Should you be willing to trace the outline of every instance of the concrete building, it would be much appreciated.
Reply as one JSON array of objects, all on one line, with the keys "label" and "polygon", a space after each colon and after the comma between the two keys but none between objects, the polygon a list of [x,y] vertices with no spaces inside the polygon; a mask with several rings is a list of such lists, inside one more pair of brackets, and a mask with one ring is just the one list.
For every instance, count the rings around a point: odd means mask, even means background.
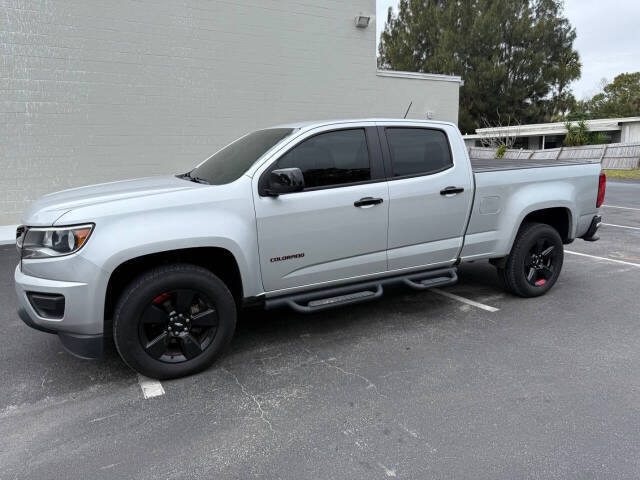
[{"label": "concrete building", "polygon": [[[487,128],[476,129],[476,134],[464,135],[466,146],[483,146],[483,139],[496,138],[509,138],[515,140],[513,147],[534,150],[556,148],[561,147],[567,132],[565,122],[519,125],[503,127]],[[590,132],[595,133],[599,132],[604,133],[610,143],[631,143],[640,142],[640,117],[629,117],[625,118],[618,118],[589,120],[585,122]]]},{"label": "concrete building", "polygon": [[[51,2],[16,0],[4,3],[0,17],[0,42],[3,46],[0,75],[2,98],[0,102],[0,225],[15,224],[30,201],[45,193],[75,186],[132,177],[183,172],[243,133],[261,127],[304,119],[382,116],[402,117],[412,101],[409,117],[457,121],[460,77],[376,70],[375,33],[375,0],[260,0],[114,1],[58,0]],[[356,16],[364,17],[357,26]]]}]

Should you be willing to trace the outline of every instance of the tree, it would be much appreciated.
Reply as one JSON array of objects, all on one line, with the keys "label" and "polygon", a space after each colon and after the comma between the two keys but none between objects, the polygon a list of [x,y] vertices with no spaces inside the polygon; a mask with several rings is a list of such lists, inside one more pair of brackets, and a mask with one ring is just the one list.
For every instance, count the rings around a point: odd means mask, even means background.
[{"label": "tree", "polygon": [[562,3],[558,0],[401,0],[397,16],[390,9],[379,47],[379,67],[391,69],[460,75],[465,81],[460,93],[459,126],[464,133],[471,133],[483,123],[496,124],[500,115],[514,118],[521,124],[548,121],[555,115],[569,110],[576,101],[568,89],[570,82],[579,77],[581,67],[578,54],[572,47],[576,32],[562,15]]},{"label": "tree", "polygon": [[621,117],[640,116],[640,72],[633,73],[624,73],[616,76],[612,82],[604,85],[602,92],[595,95],[589,100],[580,103],[572,114],[577,115],[581,114],[590,118],[610,118]]}]

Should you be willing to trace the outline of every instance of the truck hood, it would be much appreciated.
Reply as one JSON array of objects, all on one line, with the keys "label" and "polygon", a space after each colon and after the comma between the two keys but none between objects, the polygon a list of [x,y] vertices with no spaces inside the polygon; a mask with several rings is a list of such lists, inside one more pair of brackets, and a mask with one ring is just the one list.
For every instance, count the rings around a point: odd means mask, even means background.
[{"label": "truck hood", "polygon": [[202,185],[172,176],[156,176],[137,179],[112,182],[70,189],[45,195],[32,204],[23,216],[23,224],[31,226],[49,226],[54,224],[56,220],[66,213],[75,209],[119,200],[146,197],[165,193],[202,187]]}]

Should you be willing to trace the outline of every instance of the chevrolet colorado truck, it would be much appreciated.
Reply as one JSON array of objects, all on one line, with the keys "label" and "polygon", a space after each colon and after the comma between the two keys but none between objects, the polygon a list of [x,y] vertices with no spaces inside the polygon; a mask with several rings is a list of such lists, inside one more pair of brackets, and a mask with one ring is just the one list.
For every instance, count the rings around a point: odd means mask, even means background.
[{"label": "chevrolet colorado truck", "polygon": [[427,121],[374,119],[290,124],[251,132],[222,149],[187,173],[130,180],[71,189],[43,196],[25,213],[16,238],[21,260],[14,273],[20,317],[28,326],[57,335],[68,350],[82,358],[99,358],[106,341],[113,340],[121,357],[131,368],[147,376],[162,379],[192,374],[210,366],[233,338],[238,309],[250,305],[268,308],[287,306],[304,313],[380,298],[385,286],[397,282],[417,291],[455,283],[457,264],[484,259],[492,263],[503,286],[517,296],[532,297],[546,293],[557,280],[563,264],[563,246],[577,238],[596,241],[606,180],[599,164],[570,161],[470,161],[464,142],[455,124]]}]

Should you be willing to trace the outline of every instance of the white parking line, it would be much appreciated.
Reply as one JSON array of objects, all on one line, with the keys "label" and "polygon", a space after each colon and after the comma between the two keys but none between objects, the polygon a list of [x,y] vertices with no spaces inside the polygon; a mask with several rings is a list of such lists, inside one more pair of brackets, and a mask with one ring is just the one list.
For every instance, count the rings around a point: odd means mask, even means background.
[{"label": "white parking line", "polygon": [[606,223],[602,223],[602,225],[614,227],[630,229],[636,230],[640,230],[640,227],[636,227],[628,226],[613,224]]},{"label": "white parking line", "polygon": [[489,306],[466,298],[451,293],[446,291],[441,290],[437,288],[433,288],[429,290],[438,294],[461,302],[490,312],[496,312],[500,309],[493,307]]},{"label": "white parking line", "polygon": [[640,211],[640,208],[626,207],[622,206],[610,205],[602,205],[602,207],[613,208],[624,209],[629,210]]},{"label": "white parking line", "polygon": [[567,253],[580,256],[592,258],[597,260],[601,260],[610,262],[622,264],[631,266],[640,267],[640,264],[636,263],[630,262],[614,259],[603,257],[595,256],[573,251],[565,250],[565,253]]},{"label": "white parking line", "polygon": [[142,390],[143,395],[145,399],[147,399],[163,395],[166,393],[160,381],[154,380],[139,374],[138,377],[138,382]]}]

